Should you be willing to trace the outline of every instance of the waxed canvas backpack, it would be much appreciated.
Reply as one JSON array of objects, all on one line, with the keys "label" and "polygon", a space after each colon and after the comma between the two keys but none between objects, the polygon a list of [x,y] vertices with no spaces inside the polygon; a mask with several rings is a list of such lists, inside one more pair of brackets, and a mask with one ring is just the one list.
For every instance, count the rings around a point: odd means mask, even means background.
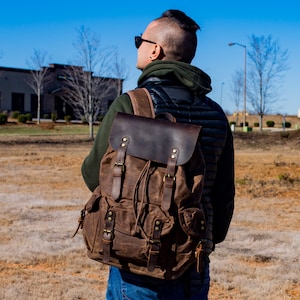
[{"label": "waxed canvas backpack", "polygon": [[199,143],[200,126],[175,122],[169,114],[162,117],[155,116],[151,98],[146,89],[136,89],[128,93],[131,99],[135,115],[117,113],[111,129],[108,148],[100,163],[99,184],[82,210],[79,225],[82,231],[89,258],[135,273],[163,279],[175,279],[182,275],[195,262],[199,271],[201,270],[203,247],[202,243],[205,237],[206,225],[205,214],[202,206],[201,199],[205,170],[205,165]]}]

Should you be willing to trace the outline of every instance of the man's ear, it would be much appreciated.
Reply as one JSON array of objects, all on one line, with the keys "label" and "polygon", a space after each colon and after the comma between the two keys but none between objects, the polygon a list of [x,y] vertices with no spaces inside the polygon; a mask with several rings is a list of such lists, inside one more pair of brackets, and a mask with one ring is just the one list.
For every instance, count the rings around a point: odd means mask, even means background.
[{"label": "man's ear", "polygon": [[154,44],[152,49],[151,58],[153,61],[156,60],[162,60],[165,56],[163,50],[163,49],[160,45],[156,44]]}]

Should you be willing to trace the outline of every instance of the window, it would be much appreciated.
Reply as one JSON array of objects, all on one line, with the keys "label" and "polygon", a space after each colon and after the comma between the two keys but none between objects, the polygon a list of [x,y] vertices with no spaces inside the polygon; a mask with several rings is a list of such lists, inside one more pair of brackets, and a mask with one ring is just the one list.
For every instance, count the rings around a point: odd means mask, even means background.
[{"label": "window", "polygon": [[11,106],[12,111],[15,111],[24,112],[24,93],[12,93],[12,108]]}]

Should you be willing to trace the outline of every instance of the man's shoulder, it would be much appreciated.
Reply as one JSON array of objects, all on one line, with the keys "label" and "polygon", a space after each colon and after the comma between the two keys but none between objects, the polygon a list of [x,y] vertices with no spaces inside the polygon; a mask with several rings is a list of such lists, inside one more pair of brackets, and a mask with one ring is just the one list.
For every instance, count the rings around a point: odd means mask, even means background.
[{"label": "man's shoulder", "polygon": [[129,96],[127,93],[123,93],[114,100],[111,105],[109,109],[111,111],[115,112],[133,113],[131,101]]}]

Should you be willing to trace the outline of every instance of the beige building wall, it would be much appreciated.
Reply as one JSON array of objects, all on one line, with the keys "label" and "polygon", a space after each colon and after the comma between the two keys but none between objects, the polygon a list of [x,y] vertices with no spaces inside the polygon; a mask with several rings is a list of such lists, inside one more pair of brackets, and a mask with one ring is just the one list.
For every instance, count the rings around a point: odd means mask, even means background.
[{"label": "beige building wall", "polygon": [[1,95],[0,110],[5,111],[12,111],[12,94],[15,93],[24,94],[24,110],[29,112],[31,109],[31,96],[34,92],[31,87],[27,83],[31,76],[30,70],[7,68],[0,67],[0,91]]}]

